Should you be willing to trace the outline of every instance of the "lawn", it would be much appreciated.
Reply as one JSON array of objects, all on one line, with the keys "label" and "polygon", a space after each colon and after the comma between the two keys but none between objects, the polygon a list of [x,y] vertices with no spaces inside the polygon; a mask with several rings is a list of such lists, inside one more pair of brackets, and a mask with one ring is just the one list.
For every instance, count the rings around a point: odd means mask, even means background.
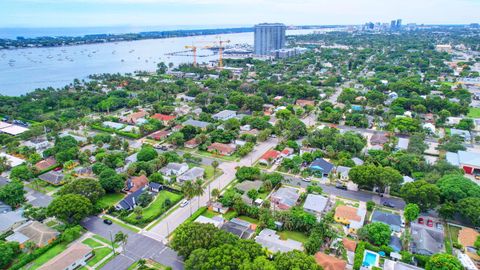
[{"label": "lawn", "polygon": [[[148,260],[147,260],[145,264],[145,266],[149,267],[151,269],[158,270],[162,270],[167,269],[167,267],[154,261]],[[136,262],[130,266],[127,270],[133,270],[137,268],[139,263],[138,264],[138,261]]]},{"label": "lawn", "polygon": [[103,248],[94,249],[94,257],[90,259],[87,263],[87,265],[92,267],[93,266],[97,264],[100,261],[107,256],[112,253],[112,250],[110,248],[106,247],[101,247]]},{"label": "lawn", "polygon": [[251,218],[247,216],[239,216],[238,218],[245,221],[255,224],[259,224],[259,220],[252,218]]},{"label": "lawn", "polygon": [[480,118],[480,108],[469,108],[469,113],[466,115],[469,117],[476,118]]},{"label": "lawn", "polygon": [[212,158],[220,159],[226,161],[235,161],[239,158],[238,157],[235,153],[233,155],[229,156],[224,156],[216,154],[211,153],[206,151],[197,151],[199,152],[195,152],[199,155]]},{"label": "lawn", "polygon": [[283,232],[279,232],[280,238],[283,240],[289,239],[294,240],[299,242],[304,243],[308,240],[308,236],[303,233],[294,231],[281,231]]},{"label": "lawn", "polygon": [[[210,166],[202,165],[201,167],[205,169],[205,178],[206,180],[210,180],[212,177],[213,179],[214,171],[212,166]],[[217,177],[221,175],[221,174],[220,170],[217,169],[216,175]]]},{"label": "lawn", "polygon": [[[38,268],[49,261],[62,252],[66,249],[68,244],[64,242],[62,242],[58,244],[51,248],[46,252],[32,262],[28,268],[29,270],[33,270]],[[25,269],[27,269],[26,266]]]},{"label": "lawn", "polygon": [[103,246],[102,244],[97,241],[92,239],[93,238],[88,238],[84,240],[81,242],[87,245],[92,248],[95,248]]},{"label": "lawn", "polygon": [[[108,240],[104,238],[99,235],[95,235],[97,234],[93,235],[92,237],[106,244],[110,247],[112,245],[111,241]],[[119,245],[117,244],[115,244],[115,247],[119,247]],[[113,234],[112,237],[114,236]]]},{"label": "lawn", "polygon": [[[159,216],[167,210],[162,207],[166,199],[170,199],[172,207],[174,205],[182,199],[182,195],[174,193],[165,190],[161,190],[158,194],[153,202],[147,207],[143,210],[142,219],[145,220],[151,219]],[[133,213],[124,219],[128,222],[134,224],[137,220]]]},{"label": "lawn", "polygon": [[224,219],[229,220],[238,216],[238,213],[236,211],[232,210],[229,211],[225,214],[223,215]]},{"label": "lawn", "polygon": [[129,230],[133,231],[137,233],[141,231],[137,228],[126,223],[122,221],[116,220],[118,219],[108,218],[108,216],[104,216],[107,218],[104,218],[110,220],[114,223],[128,230]]},{"label": "lawn", "polygon": [[212,218],[218,215],[219,214],[215,212],[210,210],[208,210],[203,213],[201,214],[204,216],[210,218]]},{"label": "lawn", "polygon": [[120,193],[108,193],[103,196],[96,202],[96,206],[102,209],[106,209],[112,206],[117,204],[119,201],[123,199],[125,195]]}]

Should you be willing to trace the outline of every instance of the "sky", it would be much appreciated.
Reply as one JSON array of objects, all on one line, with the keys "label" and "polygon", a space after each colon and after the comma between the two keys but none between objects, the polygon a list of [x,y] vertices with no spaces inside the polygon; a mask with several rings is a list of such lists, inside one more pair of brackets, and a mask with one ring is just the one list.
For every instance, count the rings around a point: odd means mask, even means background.
[{"label": "sky", "polygon": [[280,22],[290,25],[315,25],[362,24],[369,21],[378,22],[388,22],[393,19],[402,18],[404,23],[433,24],[466,24],[480,21],[480,0],[0,0],[0,28],[11,27],[88,27],[111,26],[192,26],[197,25],[210,26],[249,26],[262,22]]}]

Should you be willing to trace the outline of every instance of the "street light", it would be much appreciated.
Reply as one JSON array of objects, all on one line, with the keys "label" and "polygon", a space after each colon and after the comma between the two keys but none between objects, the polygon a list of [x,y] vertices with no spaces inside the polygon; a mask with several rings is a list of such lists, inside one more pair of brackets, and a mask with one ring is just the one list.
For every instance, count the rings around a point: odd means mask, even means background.
[{"label": "street light", "polygon": [[112,246],[112,250],[115,255],[115,251],[114,242],[112,236],[112,232],[113,231],[109,230],[110,239]]}]

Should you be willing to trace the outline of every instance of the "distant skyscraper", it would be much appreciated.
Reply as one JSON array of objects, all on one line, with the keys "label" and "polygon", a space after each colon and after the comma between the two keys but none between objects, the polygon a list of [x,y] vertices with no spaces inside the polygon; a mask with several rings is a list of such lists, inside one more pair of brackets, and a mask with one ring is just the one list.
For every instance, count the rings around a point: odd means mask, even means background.
[{"label": "distant skyscraper", "polygon": [[401,19],[397,19],[396,26],[397,29],[400,30],[402,25],[402,20]]},{"label": "distant skyscraper", "polygon": [[396,20],[392,20],[390,26],[391,30],[395,30],[396,26]]},{"label": "distant skyscraper", "polygon": [[269,55],[272,51],[276,50],[281,49],[285,46],[286,39],[285,35],[286,31],[286,25],[279,23],[264,23],[255,25],[254,30],[254,53],[257,55]]}]

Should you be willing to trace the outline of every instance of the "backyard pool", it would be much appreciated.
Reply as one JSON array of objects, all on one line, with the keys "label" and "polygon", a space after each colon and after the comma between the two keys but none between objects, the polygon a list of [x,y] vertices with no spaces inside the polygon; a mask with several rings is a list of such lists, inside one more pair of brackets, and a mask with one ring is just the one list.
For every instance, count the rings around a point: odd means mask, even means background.
[{"label": "backyard pool", "polygon": [[366,250],[364,254],[364,259],[362,265],[365,267],[370,267],[374,266],[378,267],[380,255],[371,251]]}]

